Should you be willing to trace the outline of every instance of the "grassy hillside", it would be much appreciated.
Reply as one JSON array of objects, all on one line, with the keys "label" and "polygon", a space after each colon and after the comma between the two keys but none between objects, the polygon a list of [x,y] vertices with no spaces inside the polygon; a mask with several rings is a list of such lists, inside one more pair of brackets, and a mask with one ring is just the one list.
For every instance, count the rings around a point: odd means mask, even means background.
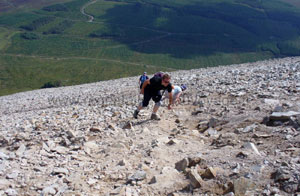
[{"label": "grassy hillside", "polygon": [[65,2],[69,1],[71,0],[0,0],[0,13],[3,12],[14,12],[28,10],[36,9],[41,8],[48,5]]},{"label": "grassy hillside", "polygon": [[[278,57],[300,55],[300,4],[295,0],[170,0],[74,0],[45,6],[39,9],[28,9],[16,12],[0,12],[0,95],[39,88],[48,82],[60,81],[62,85],[71,85],[128,76],[137,75],[146,70],[151,73],[160,70],[187,69],[253,61]],[[88,15],[94,16],[91,22]]]}]

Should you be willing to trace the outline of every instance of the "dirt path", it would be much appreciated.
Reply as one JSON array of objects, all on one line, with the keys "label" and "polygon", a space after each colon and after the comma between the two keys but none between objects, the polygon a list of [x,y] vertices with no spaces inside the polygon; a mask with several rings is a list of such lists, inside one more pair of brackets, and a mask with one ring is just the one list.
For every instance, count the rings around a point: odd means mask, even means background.
[{"label": "dirt path", "polygon": [[93,4],[97,2],[97,0],[92,0],[94,1],[89,2],[82,7],[81,6],[80,12],[84,15],[90,18],[88,20],[87,22],[93,22],[94,18],[93,16],[88,14],[85,12],[85,8],[88,7],[88,6]]}]

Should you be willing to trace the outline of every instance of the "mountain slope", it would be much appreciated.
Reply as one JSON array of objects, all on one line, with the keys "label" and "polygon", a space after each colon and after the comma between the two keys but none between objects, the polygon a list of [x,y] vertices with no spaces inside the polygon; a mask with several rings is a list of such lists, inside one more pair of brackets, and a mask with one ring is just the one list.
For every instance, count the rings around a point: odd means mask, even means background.
[{"label": "mountain slope", "polygon": [[131,195],[178,195],[183,196],[201,194],[223,195],[227,193],[238,195],[268,195],[275,192],[281,195],[290,195],[300,191],[298,178],[300,174],[299,154],[300,108],[300,58],[287,58],[277,60],[196,70],[172,72],[172,83],[177,84],[185,83],[189,87],[182,97],[182,103],[169,110],[164,106],[160,108],[161,121],[150,121],[151,107],[143,110],[138,119],[133,119],[132,114],[138,103],[138,94],[137,77],[127,78],[69,87],[39,90],[0,97],[0,122],[1,140],[0,153],[1,165],[0,169],[1,185],[0,194],[15,195]]}]

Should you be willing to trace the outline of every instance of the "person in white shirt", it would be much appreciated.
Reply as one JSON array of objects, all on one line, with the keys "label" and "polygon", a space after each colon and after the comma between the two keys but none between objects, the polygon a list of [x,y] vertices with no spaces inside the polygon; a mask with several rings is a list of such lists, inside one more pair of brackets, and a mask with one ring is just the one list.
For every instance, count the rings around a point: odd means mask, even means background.
[{"label": "person in white shirt", "polygon": [[[172,105],[177,104],[181,103],[180,102],[180,97],[183,91],[185,91],[187,89],[186,85],[180,85],[182,86],[175,85],[173,86],[172,87]],[[162,101],[166,98],[169,96],[167,96],[163,98]]]}]

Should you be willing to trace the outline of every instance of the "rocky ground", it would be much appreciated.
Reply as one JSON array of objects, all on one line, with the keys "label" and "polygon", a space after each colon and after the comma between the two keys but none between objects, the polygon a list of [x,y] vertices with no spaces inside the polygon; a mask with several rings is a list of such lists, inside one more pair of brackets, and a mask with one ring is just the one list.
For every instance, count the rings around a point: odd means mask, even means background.
[{"label": "rocky ground", "polygon": [[206,195],[297,195],[300,191],[300,58],[294,57],[246,64],[176,72],[171,73],[173,83],[178,84],[187,84],[188,89],[182,97],[182,103],[169,110],[165,107],[160,108],[159,113],[162,119],[159,121],[149,120],[152,108],[142,111],[138,119],[133,119],[132,115],[140,98],[138,94],[138,77],[129,78],[61,88],[39,90],[0,97],[0,190],[0,195],[105,195],[144,196],[161,195],[173,196]]}]

